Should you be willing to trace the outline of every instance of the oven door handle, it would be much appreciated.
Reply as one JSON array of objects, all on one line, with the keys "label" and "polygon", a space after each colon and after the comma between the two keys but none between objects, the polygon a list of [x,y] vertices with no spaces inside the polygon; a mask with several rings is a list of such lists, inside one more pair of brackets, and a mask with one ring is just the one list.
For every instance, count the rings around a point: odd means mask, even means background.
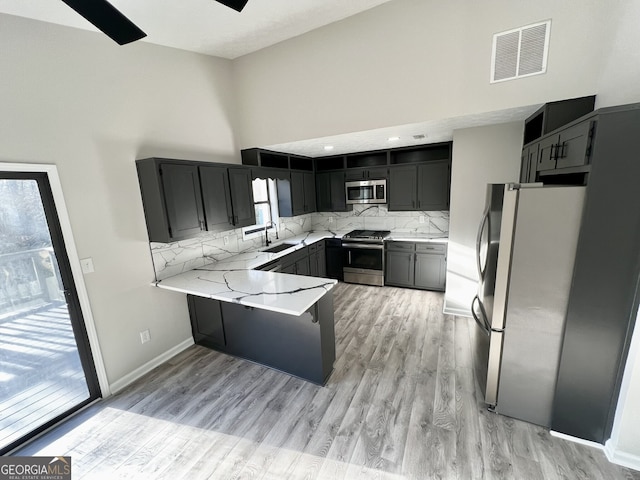
[{"label": "oven door handle", "polygon": [[382,250],[384,249],[384,245],[380,244],[376,244],[356,243],[347,243],[343,241],[341,246],[348,248],[367,249],[371,249]]}]

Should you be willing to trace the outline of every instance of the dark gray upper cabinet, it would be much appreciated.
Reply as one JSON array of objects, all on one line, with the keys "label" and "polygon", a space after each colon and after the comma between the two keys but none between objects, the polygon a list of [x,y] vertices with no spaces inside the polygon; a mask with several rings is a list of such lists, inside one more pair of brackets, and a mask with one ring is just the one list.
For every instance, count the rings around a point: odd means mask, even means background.
[{"label": "dark gray upper cabinet", "polygon": [[435,161],[424,164],[418,166],[417,208],[420,210],[449,210],[450,169],[450,161]]},{"label": "dark gray upper cabinet", "polygon": [[565,168],[585,165],[589,163],[590,145],[593,133],[593,127],[595,123],[592,121],[586,121],[561,131],[559,134],[558,143],[556,154],[556,168]]},{"label": "dark gray upper cabinet", "polygon": [[345,173],[342,169],[341,171],[325,172],[321,172],[316,175],[317,211],[322,212],[332,212],[347,211],[345,187]]},{"label": "dark gray upper cabinet", "polygon": [[253,195],[251,170],[247,168],[228,168],[230,190],[233,214],[233,223],[235,227],[241,227],[254,225],[256,221]]},{"label": "dark gray upper cabinet", "polygon": [[389,172],[388,193],[388,210],[393,211],[405,211],[416,210],[417,196],[417,166],[412,165],[390,168]]},{"label": "dark gray upper cabinet", "polygon": [[197,166],[190,162],[172,161],[168,159],[151,158],[136,161],[136,165],[141,192],[146,223],[150,242],[167,243],[177,241],[197,234],[205,229],[204,216]]},{"label": "dark gray upper cabinet", "polygon": [[388,210],[393,211],[432,210],[448,210],[449,206],[450,172],[450,162],[446,160],[439,160],[417,165],[396,166],[389,169],[388,200]]},{"label": "dark gray upper cabinet", "polygon": [[374,167],[372,168],[352,168],[346,169],[346,180],[349,181],[371,180],[382,179],[388,179],[388,167]]},{"label": "dark gray upper cabinet", "polygon": [[290,182],[292,205],[292,215],[301,215],[306,213],[305,204],[304,178],[304,174],[300,172],[291,172],[291,184]]},{"label": "dark gray upper cabinet", "polygon": [[279,208],[279,212],[282,217],[288,217],[311,213],[316,211],[316,192],[315,177],[312,172],[302,172],[292,171],[290,174],[290,180],[279,180],[277,185]]},{"label": "dark gray upper cabinet", "polygon": [[531,183],[536,181],[536,164],[538,152],[538,144],[534,144],[524,148],[522,153],[521,162],[521,168],[520,183]]},{"label": "dark gray upper cabinet", "polygon": [[316,211],[316,194],[315,175],[312,173],[306,172],[303,174],[304,196],[304,207],[305,213],[311,213]]},{"label": "dark gray upper cabinet", "polygon": [[201,194],[199,186],[197,167],[192,165],[180,165],[167,163],[159,165],[162,181],[169,225],[169,236],[174,239],[184,238],[199,233],[205,229]]},{"label": "dark gray upper cabinet", "polygon": [[199,171],[203,197],[204,208],[207,230],[211,231],[222,230],[233,227],[234,219],[229,182],[228,170],[226,167],[212,166],[199,166]]}]

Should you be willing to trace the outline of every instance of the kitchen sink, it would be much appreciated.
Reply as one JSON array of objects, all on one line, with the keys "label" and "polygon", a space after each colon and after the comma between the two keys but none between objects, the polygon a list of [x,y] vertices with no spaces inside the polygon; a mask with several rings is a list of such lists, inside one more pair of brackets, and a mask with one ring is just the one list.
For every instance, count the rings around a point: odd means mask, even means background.
[{"label": "kitchen sink", "polygon": [[277,253],[282,251],[288,249],[292,248],[293,244],[288,244],[284,243],[282,244],[276,245],[267,249],[263,250],[263,252],[273,253]]}]

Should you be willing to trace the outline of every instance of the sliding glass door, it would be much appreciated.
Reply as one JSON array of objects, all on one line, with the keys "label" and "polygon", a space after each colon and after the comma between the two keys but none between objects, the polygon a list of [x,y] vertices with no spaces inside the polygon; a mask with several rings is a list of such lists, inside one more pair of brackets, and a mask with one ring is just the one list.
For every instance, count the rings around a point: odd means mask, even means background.
[{"label": "sliding glass door", "polygon": [[80,307],[48,178],[46,173],[0,172],[0,453],[6,452],[99,397],[100,391]]}]

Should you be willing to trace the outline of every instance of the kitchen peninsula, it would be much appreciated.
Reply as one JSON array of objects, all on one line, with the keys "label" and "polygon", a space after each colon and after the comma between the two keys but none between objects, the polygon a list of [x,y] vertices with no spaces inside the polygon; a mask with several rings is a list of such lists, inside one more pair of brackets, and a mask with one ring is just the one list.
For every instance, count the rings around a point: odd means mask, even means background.
[{"label": "kitchen peninsula", "polygon": [[306,248],[309,240],[292,244],[280,253],[248,252],[155,282],[157,287],[187,294],[194,340],[198,344],[271,367],[318,384],[324,384],[332,371],[335,358],[335,342],[332,288],[338,281],[331,279],[253,270],[290,252]]}]

